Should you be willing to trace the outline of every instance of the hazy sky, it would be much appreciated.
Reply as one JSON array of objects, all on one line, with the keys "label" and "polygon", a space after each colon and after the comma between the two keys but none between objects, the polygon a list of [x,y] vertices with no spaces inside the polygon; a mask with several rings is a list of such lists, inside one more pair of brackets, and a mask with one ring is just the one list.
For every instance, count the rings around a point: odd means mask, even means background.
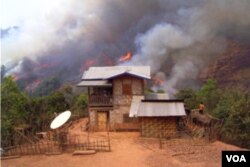
[{"label": "hazy sky", "polygon": [[7,28],[11,26],[21,26],[26,20],[37,19],[38,19],[45,16],[47,12],[48,13],[49,13],[51,9],[64,0],[1,0],[1,28],[3,29]]}]

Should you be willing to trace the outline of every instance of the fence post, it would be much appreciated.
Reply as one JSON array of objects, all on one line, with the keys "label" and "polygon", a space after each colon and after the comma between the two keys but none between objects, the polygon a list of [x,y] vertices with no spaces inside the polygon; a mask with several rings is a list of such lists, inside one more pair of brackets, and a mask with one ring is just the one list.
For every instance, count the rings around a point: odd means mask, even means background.
[{"label": "fence post", "polygon": [[110,123],[108,126],[108,133],[107,131],[108,139],[108,151],[111,151],[110,138],[109,132],[110,128]]},{"label": "fence post", "polygon": [[159,143],[159,148],[162,149],[162,136],[160,134]]}]

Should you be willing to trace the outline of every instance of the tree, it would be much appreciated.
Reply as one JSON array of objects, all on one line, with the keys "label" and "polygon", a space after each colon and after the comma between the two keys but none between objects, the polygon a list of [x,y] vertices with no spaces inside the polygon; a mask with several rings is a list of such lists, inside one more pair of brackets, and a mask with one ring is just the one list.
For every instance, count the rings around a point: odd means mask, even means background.
[{"label": "tree", "polygon": [[4,137],[1,141],[2,146],[7,144],[11,134],[12,129],[16,126],[19,126],[25,124],[25,120],[28,118],[27,105],[29,98],[23,93],[19,90],[16,84],[13,80],[12,77],[5,77],[2,82],[1,85],[1,113],[2,117],[1,122],[1,132]]},{"label": "tree", "polygon": [[62,93],[64,97],[66,102],[71,106],[74,104],[74,98],[73,87],[71,85],[67,84],[65,85],[63,85],[58,91]]},{"label": "tree", "polygon": [[197,108],[198,103],[199,105],[199,100],[197,96],[197,92],[191,89],[183,89],[181,90],[174,96],[179,99],[184,99],[184,102],[187,108],[192,109]]},{"label": "tree", "polygon": [[222,135],[221,133],[222,140],[239,145],[245,147],[250,148],[250,97],[249,93],[244,93],[237,91],[231,91],[227,90],[222,96],[221,100],[220,100],[215,109],[213,112],[214,115],[219,118],[224,120],[224,124],[222,128]]},{"label": "tree", "polygon": [[81,94],[75,97],[75,102],[72,108],[70,109],[72,110],[79,115],[87,116],[88,112],[87,114],[87,110],[88,102],[87,104],[88,98],[89,97],[85,94]]},{"label": "tree", "polygon": [[178,98],[184,99],[186,105],[191,109],[196,108],[199,102],[204,102],[206,106],[206,111],[210,114],[224,121],[221,131],[221,140],[238,145],[239,146],[250,148],[250,92],[244,92],[236,90],[228,89],[224,89],[222,90],[218,88],[215,80],[209,79],[201,88],[200,90],[195,91],[191,89],[187,89],[181,90],[176,94],[177,99]]},{"label": "tree", "polygon": [[6,71],[6,68],[3,64],[1,67],[1,81],[2,81],[5,75]]},{"label": "tree", "polygon": [[32,95],[37,96],[44,96],[48,95],[52,92],[60,87],[61,83],[59,79],[60,78],[54,77],[50,78],[48,78],[43,81],[42,82],[35,90],[33,94],[32,92]]},{"label": "tree", "polygon": [[8,115],[7,117],[11,120],[12,124],[13,125],[17,125],[24,122],[23,120],[27,117],[26,107],[27,107],[28,100],[28,96],[27,96],[19,90],[16,84],[12,79],[11,77],[5,77],[1,86],[1,109],[2,115]]},{"label": "tree", "polygon": [[206,110],[210,112],[215,109],[216,106],[220,99],[220,96],[221,92],[218,88],[216,80],[212,79],[208,79],[207,81],[197,93],[197,98],[199,101],[204,103],[206,107]]}]

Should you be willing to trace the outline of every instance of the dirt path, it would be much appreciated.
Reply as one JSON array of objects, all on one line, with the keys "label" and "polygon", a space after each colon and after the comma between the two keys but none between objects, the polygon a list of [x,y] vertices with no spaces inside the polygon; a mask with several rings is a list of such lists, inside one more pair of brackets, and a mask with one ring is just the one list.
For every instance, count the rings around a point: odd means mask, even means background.
[{"label": "dirt path", "polygon": [[99,152],[93,155],[77,156],[73,156],[70,154],[65,154],[52,156],[40,155],[28,156],[24,156],[18,159],[4,160],[2,162],[2,166],[5,167],[45,167],[43,166],[52,167],[85,167],[83,166],[90,167],[107,167],[105,166],[113,167],[144,166],[148,166],[146,163],[146,158],[151,155],[152,151],[142,146],[137,144],[135,141],[138,136],[138,133],[124,133],[118,134],[115,133],[111,134],[112,139],[111,142],[112,148],[112,152]]}]

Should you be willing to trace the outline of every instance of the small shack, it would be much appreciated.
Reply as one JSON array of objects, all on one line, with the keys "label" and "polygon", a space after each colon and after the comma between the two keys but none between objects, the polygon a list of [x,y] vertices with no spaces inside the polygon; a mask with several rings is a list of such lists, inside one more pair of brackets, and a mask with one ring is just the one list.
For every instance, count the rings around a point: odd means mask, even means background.
[{"label": "small shack", "polygon": [[141,100],[138,105],[133,105],[137,107],[133,107],[132,106],[130,112],[134,114],[132,115],[138,117],[140,122],[141,136],[144,137],[157,138],[161,137],[166,138],[171,137],[176,135],[178,131],[178,122],[181,117],[186,116],[183,100],[176,100],[172,99],[170,100]]},{"label": "small shack", "polygon": [[223,121],[216,118],[207,113],[200,113],[199,110],[195,109],[193,110],[187,114],[186,125],[188,128],[192,133],[194,137],[205,137],[209,140],[213,140],[217,138],[220,132],[221,126],[222,128]]}]

